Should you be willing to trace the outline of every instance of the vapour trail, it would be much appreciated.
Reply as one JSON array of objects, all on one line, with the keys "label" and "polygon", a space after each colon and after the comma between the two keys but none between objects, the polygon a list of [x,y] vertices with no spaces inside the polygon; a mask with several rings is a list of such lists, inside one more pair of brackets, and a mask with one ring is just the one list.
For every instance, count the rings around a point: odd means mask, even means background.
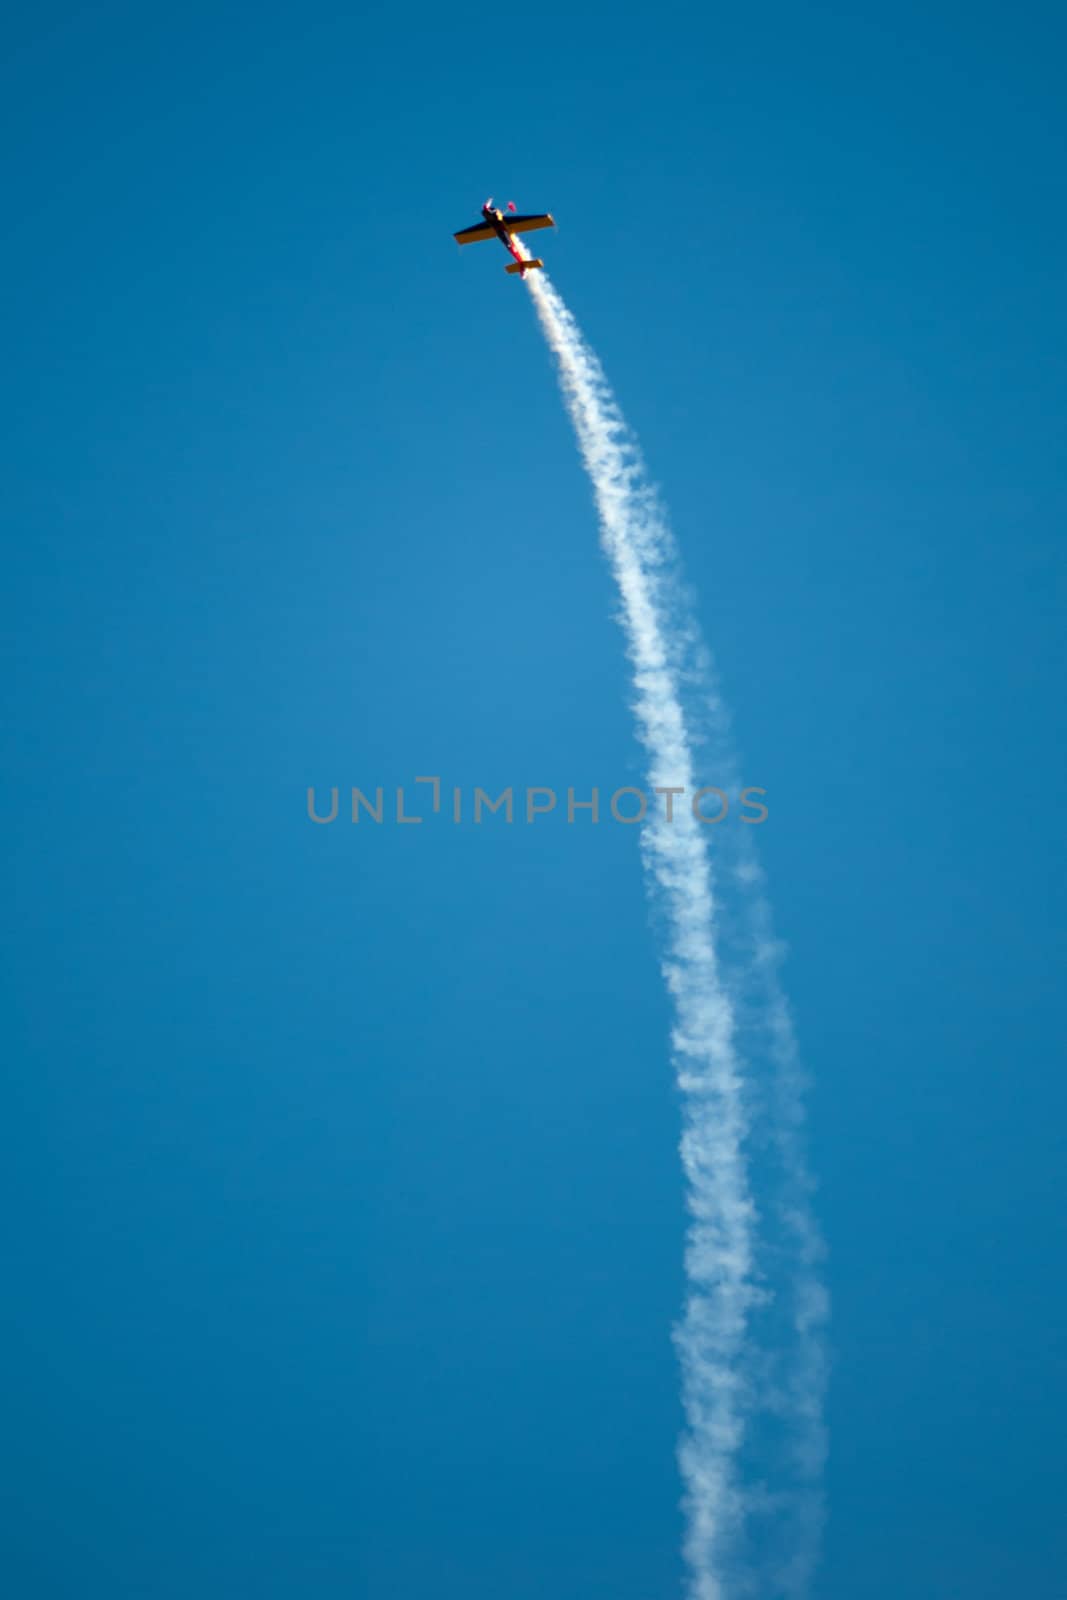
[{"label": "vapour trail", "polygon": [[[524,275],[545,337],[558,365],[560,383],[598,508],[601,540],[621,597],[621,617],[633,674],[637,725],[653,789],[685,789],[669,820],[666,803],[650,809],[642,837],[646,869],[666,917],[664,976],[674,1003],[673,1058],[682,1101],[682,1158],[690,1217],[686,1245],[686,1303],[676,1334],[687,1428],[679,1449],[686,1513],[685,1555],[693,1600],[721,1600],[754,1591],[760,1569],[776,1595],[800,1596],[805,1590],[819,1540],[825,1298],[817,1277],[821,1246],[811,1213],[802,1139],[802,1082],[789,1012],[774,969],[777,957],[759,873],[746,840],[729,873],[743,900],[748,933],[734,936],[739,952],[729,967],[722,957],[722,893],[712,869],[705,827],[694,819],[688,801],[697,787],[693,747],[704,740],[687,709],[696,687],[715,743],[727,746],[727,720],[678,579],[674,538],[601,366],[551,282],[540,272]],[[777,1164],[773,1269],[760,1266],[759,1222],[751,1191],[749,1151],[754,1100],[746,1090],[744,1055],[762,1051],[770,1073],[767,1140]],[[740,1469],[749,1421],[762,1407],[779,1420],[787,1486],[781,1492],[746,1490]],[[752,1554],[753,1532],[762,1515],[778,1524],[773,1561]],[[767,1277],[790,1279],[786,1306],[765,1287]],[[753,1361],[752,1345],[789,1345]],[[714,780],[730,790],[720,761]],[[765,1381],[770,1400],[755,1391]]]}]

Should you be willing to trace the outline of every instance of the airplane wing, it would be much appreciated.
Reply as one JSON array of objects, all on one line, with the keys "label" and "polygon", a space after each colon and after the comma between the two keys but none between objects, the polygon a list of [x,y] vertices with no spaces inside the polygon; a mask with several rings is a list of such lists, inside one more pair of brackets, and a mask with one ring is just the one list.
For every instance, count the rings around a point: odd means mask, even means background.
[{"label": "airplane wing", "polygon": [[503,226],[511,233],[521,233],[555,226],[553,217],[549,214],[506,215],[503,219]]},{"label": "airplane wing", "polygon": [[490,239],[496,237],[496,230],[488,224],[481,223],[455,233],[454,237],[458,245],[463,245]]}]

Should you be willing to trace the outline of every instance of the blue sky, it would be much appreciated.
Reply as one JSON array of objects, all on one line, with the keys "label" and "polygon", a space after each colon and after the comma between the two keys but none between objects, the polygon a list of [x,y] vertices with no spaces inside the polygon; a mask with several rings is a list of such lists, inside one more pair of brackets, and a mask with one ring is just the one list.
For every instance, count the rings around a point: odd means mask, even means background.
[{"label": "blue sky", "polygon": [[499,250],[456,251],[450,238],[489,193],[557,214],[544,258],[605,365],[666,498],[734,718],[745,780],[768,788],[771,818],[760,833],[811,1090],[811,1147],[834,1306],[827,1545],[813,1600],[1062,1599],[1063,1230],[1064,381],[1062,20],[1051,7],[766,8],[185,6],[168,12],[108,4],[28,11],[9,28],[4,54],[6,358],[4,822],[11,884],[5,928],[4,1572],[18,1597],[255,1597],[647,1600],[681,1592],[677,1375],[669,1334],[681,1302],[682,1199],[668,1025],[633,829],[311,826],[303,809],[307,784],[618,785],[639,780],[624,661],[588,492],[534,319]]}]

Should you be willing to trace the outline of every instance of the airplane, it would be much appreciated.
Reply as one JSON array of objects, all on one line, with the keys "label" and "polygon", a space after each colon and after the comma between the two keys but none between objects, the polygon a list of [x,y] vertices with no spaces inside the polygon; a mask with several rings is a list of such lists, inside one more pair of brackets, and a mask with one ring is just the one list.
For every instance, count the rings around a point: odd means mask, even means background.
[{"label": "airplane", "polygon": [[556,226],[550,214],[517,215],[514,203],[508,202],[506,213],[494,207],[490,197],[482,207],[483,222],[455,233],[454,237],[460,246],[498,237],[515,259],[504,268],[506,272],[524,277],[526,270],[542,269],[544,264],[540,258],[529,258],[522,255],[513,243],[511,235]]}]

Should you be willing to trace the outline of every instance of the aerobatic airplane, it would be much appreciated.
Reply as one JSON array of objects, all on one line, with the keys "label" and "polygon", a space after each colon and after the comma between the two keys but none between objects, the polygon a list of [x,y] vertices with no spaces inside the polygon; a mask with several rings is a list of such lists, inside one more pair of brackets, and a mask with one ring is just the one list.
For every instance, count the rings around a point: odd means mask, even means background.
[{"label": "aerobatic airplane", "polygon": [[514,203],[508,202],[507,213],[493,207],[491,197],[482,207],[483,222],[455,233],[454,236],[459,246],[498,237],[516,260],[505,267],[506,273],[524,275],[526,270],[544,268],[541,258],[525,258],[514,245],[512,235],[554,226],[554,220],[550,214],[517,215]]}]

